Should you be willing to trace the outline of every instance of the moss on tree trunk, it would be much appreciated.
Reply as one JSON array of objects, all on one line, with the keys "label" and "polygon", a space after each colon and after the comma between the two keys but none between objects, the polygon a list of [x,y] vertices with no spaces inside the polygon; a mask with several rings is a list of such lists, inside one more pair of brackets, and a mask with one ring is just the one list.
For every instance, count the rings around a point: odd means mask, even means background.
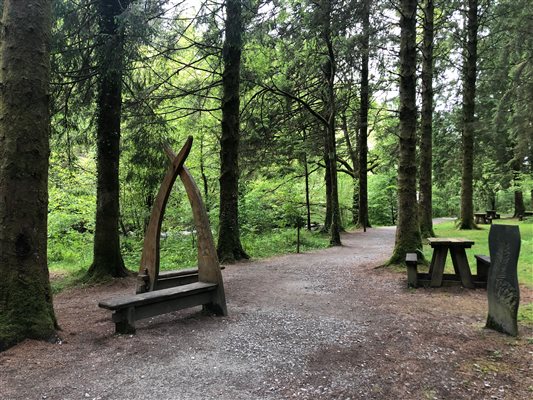
[{"label": "moss on tree trunk", "polygon": [[1,46],[0,51],[0,116],[0,238],[0,351],[27,338],[48,339],[54,336],[57,327],[53,308],[47,261],[48,166],[50,125],[49,112],[49,46],[51,23],[51,0],[4,0],[3,5]]}]

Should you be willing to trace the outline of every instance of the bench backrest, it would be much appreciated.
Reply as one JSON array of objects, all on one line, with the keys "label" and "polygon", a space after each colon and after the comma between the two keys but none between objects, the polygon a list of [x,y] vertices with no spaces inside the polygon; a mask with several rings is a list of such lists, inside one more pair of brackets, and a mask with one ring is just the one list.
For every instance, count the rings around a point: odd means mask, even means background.
[{"label": "bench backrest", "polygon": [[137,287],[137,293],[154,290],[159,275],[160,259],[160,240],[161,228],[167,202],[172,188],[178,176],[179,176],[186,190],[191,206],[197,234],[198,260],[198,281],[219,284],[223,294],[221,272],[207,213],[198,188],[191,175],[184,164],[186,159],[190,152],[193,140],[190,135],[177,156],[167,145],[165,151],[171,163],[168,168],[153,205],[150,220],[145,235],[139,273],[140,278]]}]

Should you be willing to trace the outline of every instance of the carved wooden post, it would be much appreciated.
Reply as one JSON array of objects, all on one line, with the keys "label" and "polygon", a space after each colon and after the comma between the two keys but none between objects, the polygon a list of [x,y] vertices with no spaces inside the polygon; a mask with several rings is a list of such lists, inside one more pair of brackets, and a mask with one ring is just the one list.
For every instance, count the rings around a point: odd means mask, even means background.
[{"label": "carved wooden post", "polygon": [[517,273],[517,266],[520,249],[520,235],[518,226],[500,225],[492,225],[489,234],[490,266],[488,274],[487,288],[488,302],[488,315],[486,327],[509,335],[518,336],[517,315],[519,303],[519,289]]},{"label": "carved wooden post", "polygon": [[186,142],[178,154],[171,157],[171,164],[168,169],[155,199],[149,223],[146,230],[141,259],[137,289],[137,293],[141,293],[154,290],[156,279],[159,273],[160,259],[160,239],[161,227],[167,202],[173,185],[190,151],[192,144],[192,137],[188,137]]}]

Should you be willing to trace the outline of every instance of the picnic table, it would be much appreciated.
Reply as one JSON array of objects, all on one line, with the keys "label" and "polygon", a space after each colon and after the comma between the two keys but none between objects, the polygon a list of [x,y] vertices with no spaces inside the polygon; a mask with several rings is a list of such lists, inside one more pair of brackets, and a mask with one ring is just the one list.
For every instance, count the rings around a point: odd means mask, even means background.
[{"label": "picnic table", "polygon": [[480,224],[481,223],[485,224],[489,223],[490,219],[487,218],[487,214],[484,212],[476,212],[478,213],[474,213],[475,221],[476,224]]},{"label": "picnic table", "polygon": [[[428,274],[431,280],[430,287],[439,287],[443,285],[443,281],[448,280],[457,281],[458,279],[465,288],[475,288],[465,249],[473,246],[475,242],[471,240],[459,238],[428,238],[428,242],[433,249],[433,254]],[[444,268],[448,252],[450,253],[455,273],[456,274],[444,274]]]},{"label": "picnic table", "polygon": [[481,223],[486,224],[492,224],[492,220],[500,218],[500,214],[497,213],[496,210],[487,210],[484,212],[474,212],[475,222],[477,224]]},{"label": "picnic table", "polygon": [[496,210],[486,210],[486,214],[487,218],[494,219],[498,219],[500,218],[500,214],[497,213]]}]

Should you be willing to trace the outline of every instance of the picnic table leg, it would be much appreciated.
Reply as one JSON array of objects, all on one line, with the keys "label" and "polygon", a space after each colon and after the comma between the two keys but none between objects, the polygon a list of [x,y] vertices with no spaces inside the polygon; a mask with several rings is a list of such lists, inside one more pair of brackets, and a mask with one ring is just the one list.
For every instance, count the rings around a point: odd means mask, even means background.
[{"label": "picnic table leg", "polygon": [[452,260],[454,267],[455,273],[460,277],[462,284],[465,288],[475,288],[472,277],[467,258],[465,249],[461,247],[451,247],[450,250]]},{"label": "picnic table leg", "polygon": [[435,263],[436,263],[436,256],[437,252],[435,249],[433,252],[431,261],[429,267],[428,275],[431,276],[432,276],[433,271]]},{"label": "picnic table leg", "polygon": [[448,246],[441,246],[434,248],[434,251],[430,268],[431,283],[430,284],[431,287],[440,287],[442,284],[443,274],[448,250]]}]

